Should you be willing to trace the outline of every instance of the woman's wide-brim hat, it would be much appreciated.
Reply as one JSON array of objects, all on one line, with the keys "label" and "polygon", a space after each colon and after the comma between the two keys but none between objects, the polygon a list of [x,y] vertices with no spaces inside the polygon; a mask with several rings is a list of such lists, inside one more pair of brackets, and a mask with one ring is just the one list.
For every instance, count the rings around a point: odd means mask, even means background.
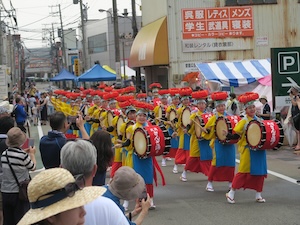
[{"label": "woman's wide-brim hat", "polygon": [[18,147],[22,146],[25,142],[26,140],[26,136],[24,132],[18,127],[12,127],[7,133],[6,145],[9,147]]},{"label": "woman's wide-brim hat", "polygon": [[[34,224],[45,219],[65,211],[80,207],[92,201],[103,194],[107,190],[102,187],[90,186],[92,187],[85,187],[81,190],[77,190],[72,197],[66,197],[61,200],[54,203],[48,206],[34,209],[32,207],[23,217],[19,222],[18,225],[27,225]],[[32,206],[36,201],[46,199],[54,195],[48,194],[54,191],[62,189],[68,184],[76,182],[71,173],[65,169],[61,168],[53,168],[42,171],[31,180],[28,186],[28,195],[29,201]]]},{"label": "woman's wide-brim hat", "polygon": [[134,200],[138,198],[142,193],[145,188],[145,182],[143,178],[130,167],[126,166],[122,166],[117,170],[108,187],[111,192],[116,196],[121,199],[126,200]]}]

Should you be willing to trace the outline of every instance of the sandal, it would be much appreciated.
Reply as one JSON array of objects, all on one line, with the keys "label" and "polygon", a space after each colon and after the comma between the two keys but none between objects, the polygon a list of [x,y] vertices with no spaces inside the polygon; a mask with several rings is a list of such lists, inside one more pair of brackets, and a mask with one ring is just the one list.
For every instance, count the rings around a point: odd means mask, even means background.
[{"label": "sandal", "polygon": [[235,203],[235,200],[231,198],[230,198],[228,193],[226,193],[226,198],[228,203],[233,204]]},{"label": "sandal", "polygon": [[175,174],[179,173],[177,172],[179,171],[175,169],[174,168],[172,172]]},{"label": "sandal", "polygon": [[187,182],[187,178],[182,176],[180,176],[180,180],[184,182]]},{"label": "sandal", "polygon": [[265,203],[267,201],[263,198],[258,198],[257,200],[256,198],[256,202],[261,203]]},{"label": "sandal", "polygon": [[206,191],[210,192],[214,192],[214,191],[213,187],[206,187]]}]

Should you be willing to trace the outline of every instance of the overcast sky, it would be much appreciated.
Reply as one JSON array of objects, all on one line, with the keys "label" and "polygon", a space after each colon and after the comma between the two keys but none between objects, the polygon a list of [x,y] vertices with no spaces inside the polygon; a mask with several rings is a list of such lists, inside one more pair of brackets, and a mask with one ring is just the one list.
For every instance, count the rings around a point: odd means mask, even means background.
[{"label": "overcast sky", "polygon": [[[46,47],[48,42],[42,42],[42,32],[43,30],[51,29],[53,23],[55,28],[60,27],[59,14],[51,15],[53,13],[58,12],[58,4],[60,4],[64,29],[71,28],[77,28],[80,20],[80,13],[79,4],[75,5],[73,4],[73,0],[11,0],[12,5],[16,10],[17,21],[19,30],[13,31],[11,28],[11,33],[20,34],[26,48],[41,47]],[[88,19],[100,19],[105,17],[107,13],[99,13],[97,9],[107,9],[112,8],[112,0],[83,0],[83,4],[87,4],[88,8]],[[1,20],[4,20],[7,25],[11,27],[14,23],[14,20],[8,16],[8,12],[12,9],[10,5],[10,0],[0,0],[2,6],[1,11]],[[127,8],[130,16],[131,14],[131,0],[117,0],[119,14],[121,15],[124,9]],[[137,14],[140,15],[140,0],[136,0],[137,5],[136,6]],[[48,31],[47,34],[47,39],[49,37]]]}]

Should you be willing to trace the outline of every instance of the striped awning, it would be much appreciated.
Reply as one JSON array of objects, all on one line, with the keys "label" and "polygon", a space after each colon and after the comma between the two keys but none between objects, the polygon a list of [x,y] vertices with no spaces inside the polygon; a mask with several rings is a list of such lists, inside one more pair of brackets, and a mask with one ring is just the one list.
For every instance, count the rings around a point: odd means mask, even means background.
[{"label": "striped awning", "polygon": [[271,63],[270,59],[262,59],[260,60],[250,60],[230,62],[201,63],[196,63],[197,68],[198,68],[205,78],[206,80],[211,81],[217,81],[226,86],[231,86],[235,87],[244,86],[248,84],[252,83],[259,79],[271,74]]}]

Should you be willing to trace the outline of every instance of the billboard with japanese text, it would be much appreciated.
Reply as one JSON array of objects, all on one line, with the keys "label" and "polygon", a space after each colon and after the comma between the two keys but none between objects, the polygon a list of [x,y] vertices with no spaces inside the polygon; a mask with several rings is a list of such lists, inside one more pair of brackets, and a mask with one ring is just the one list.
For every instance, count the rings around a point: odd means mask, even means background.
[{"label": "billboard with japanese text", "polygon": [[236,37],[245,37],[254,36],[253,14],[251,5],[244,7],[229,7],[207,8],[196,8],[182,9],[182,23],[183,39],[206,38],[213,38]]}]

